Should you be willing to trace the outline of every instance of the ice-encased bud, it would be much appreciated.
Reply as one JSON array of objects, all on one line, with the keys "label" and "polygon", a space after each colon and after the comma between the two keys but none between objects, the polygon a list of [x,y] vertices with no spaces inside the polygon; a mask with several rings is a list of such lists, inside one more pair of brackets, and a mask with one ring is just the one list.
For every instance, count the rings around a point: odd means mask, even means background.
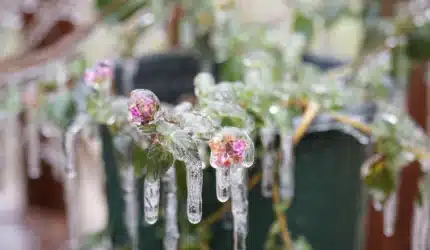
[{"label": "ice-encased bud", "polygon": [[254,156],[255,150],[253,142],[246,132],[238,128],[232,127],[225,127],[215,134],[209,142],[209,145],[211,149],[210,163],[212,167],[216,168],[221,167],[229,167],[235,165],[246,167],[251,167],[254,161]]},{"label": "ice-encased bud", "polygon": [[129,121],[137,126],[146,125],[155,120],[160,110],[160,102],[157,96],[152,92],[148,90],[144,89],[135,89],[130,94],[130,98],[128,103],[129,117]]}]

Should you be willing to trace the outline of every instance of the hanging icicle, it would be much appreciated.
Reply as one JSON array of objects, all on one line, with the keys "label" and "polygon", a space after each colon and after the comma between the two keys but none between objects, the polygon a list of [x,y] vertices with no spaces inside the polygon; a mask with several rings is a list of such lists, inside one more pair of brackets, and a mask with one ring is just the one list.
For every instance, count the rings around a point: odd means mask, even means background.
[{"label": "hanging icicle", "polygon": [[216,172],[216,193],[217,197],[220,202],[226,202],[230,197],[230,172],[229,168],[225,167],[220,167],[215,170]]},{"label": "hanging icicle", "polygon": [[293,197],[294,193],[294,154],[293,150],[294,143],[293,145],[292,135],[285,133],[281,133],[281,140],[282,160],[279,171],[280,195],[283,200],[289,200]]},{"label": "hanging icicle", "polygon": [[79,219],[79,207],[77,193],[78,195],[77,170],[77,140],[80,133],[83,129],[87,122],[88,117],[84,114],[79,114],[76,118],[72,124],[68,128],[65,135],[65,141],[66,163],[64,175],[64,190],[65,194],[67,215],[68,223],[69,245],[69,250],[75,250],[79,249],[80,245],[80,241],[79,240],[80,236],[79,227],[80,224]]},{"label": "hanging icicle", "polygon": [[156,223],[158,219],[159,211],[160,188],[160,179],[155,179],[155,180],[149,177],[146,177],[144,183],[144,210],[145,220],[147,223],[151,225]]},{"label": "hanging icicle", "polygon": [[26,120],[27,124],[26,131],[27,144],[28,166],[28,174],[29,178],[33,179],[37,179],[41,176],[40,155],[41,154],[40,145],[39,129],[38,110],[38,99],[38,88],[39,86],[37,82],[31,82],[27,90],[25,98],[26,108]]},{"label": "hanging icicle", "polygon": [[246,179],[246,169],[241,166],[232,166],[230,169],[231,181],[232,203],[232,209],[234,224],[234,250],[246,250],[246,240],[248,229],[248,224],[247,220],[248,214],[247,184]]},{"label": "hanging icicle", "polygon": [[202,198],[203,176],[203,169],[205,164],[200,161],[195,162],[191,161],[186,163],[187,179],[187,213],[188,219],[191,223],[195,224],[199,223],[202,217]]},{"label": "hanging icicle", "polygon": [[135,189],[136,182],[135,177],[135,173],[133,165],[129,163],[129,165],[123,169],[122,178],[122,186],[125,194],[124,195],[125,205],[126,209],[125,218],[126,223],[131,236],[132,246],[132,250],[137,250],[138,244],[138,210],[136,188]]},{"label": "hanging icicle", "polygon": [[166,173],[162,180],[163,182],[163,189],[165,193],[166,204],[165,211],[165,234],[163,239],[164,249],[167,250],[177,250],[178,246],[179,232],[177,218],[177,192],[176,175],[176,171],[173,165]]},{"label": "hanging icicle", "polygon": [[383,209],[383,219],[384,225],[383,229],[385,237],[390,237],[394,235],[397,215],[397,191],[396,191],[392,194],[391,194],[385,203]]},{"label": "hanging icicle", "polygon": [[412,231],[411,250],[428,250],[430,246],[430,174],[430,161],[421,161],[422,170],[425,174],[421,180],[420,187],[422,194],[422,203],[415,202],[414,206],[414,210]]},{"label": "hanging icicle", "polygon": [[270,197],[272,196],[274,180],[274,175],[276,166],[277,158],[277,153],[275,149],[276,129],[273,127],[266,127],[261,130],[260,134],[264,152],[263,151],[262,169],[262,173],[261,190],[263,197]]}]

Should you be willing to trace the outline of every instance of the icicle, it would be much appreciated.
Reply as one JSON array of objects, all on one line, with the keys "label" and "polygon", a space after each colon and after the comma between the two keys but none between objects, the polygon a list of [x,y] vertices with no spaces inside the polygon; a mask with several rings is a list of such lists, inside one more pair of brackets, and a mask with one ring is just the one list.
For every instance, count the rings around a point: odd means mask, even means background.
[{"label": "icicle", "polygon": [[230,171],[228,167],[218,167],[216,170],[216,193],[217,197],[220,202],[225,202],[229,199],[230,195]]},{"label": "icicle", "polygon": [[191,48],[194,46],[195,40],[195,27],[193,27],[193,25],[192,21],[190,17],[185,17],[180,23],[180,43],[182,48]]},{"label": "icicle", "polygon": [[279,171],[280,195],[283,200],[288,200],[292,198],[294,194],[294,164],[294,160],[293,143],[292,136],[285,134],[281,134],[282,161]]},{"label": "icicle", "polygon": [[200,161],[186,163],[187,179],[187,214],[188,218],[191,223],[195,224],[199,223],[202,217],[202,195],[203,177],[203,173],[204,163]]},{"label": "icicle", "polygon": [[199,156],[201,160],[205,163],[205,167],[208,160],[208,152],[207,143],[203,141],[198,141],[198,146]]},{"label": "icicle", "polygon": [[241,166],[233,166],[230,168],[231,182],[232,206],[232,211],[234,223],[234,250],[246,250],[246,240],[248,228],[247,220],[248,214],[247,184],[246,181],[246,169]]},{"label": "icicle", "polygon": [[380,200],[373,198],[372,200],[372,204],[376,212],[377,211],[379,212],[382,211],[383,207],[382,202]]},{"label": "icicle", "polygon": [[123,170],[122,177],[122,184],[125,194],[124,196],[126,209],[125,218],[127,226],[131,236],[132,244],[132,249],[137,250],[138,244],[137,246],[138,234],[138,216],[136,191],[135,184],[136,186],[135,178],[135,174],[133,165],[129,165]]},{"label": "icicle", "polygon": [[57,66],[56,78],[57,86],[59,92],[65,92],[68,90],[67,87],[68,74],[67,70],[67,66],[65,61],[61,61],[56,64]]},{"label": "icicle", "polygon": [[414,214],[412,232],[412,241],[411,239],[412,246],[411,250],[428,250],[430,246],[430,175],[429,177],[430,169],[430,161],[422,161],[421,163],[423,172],[426,172],[421,181],[420,186],[422,197],[422,204],[418,204],[418,202],[415,202],[414,210]]},{"label": "icicle", "polygon": [[41,174],[40,159],[41,150],[40,149],[39,126],[38,115],[37,101],[38,93],[38,84],[35,82],[31,82],[28,91],[26,92],[27,96],[25,97],[26,105],[26,118],[27,124],[26,135],[28,142],[27,147],[28,161],[28,175],[31,179],[35,179],[39,178]]},{"label": "icicle", "polygon": [[269,127],[261,129],[261,139],[264,150],[262,164],[262,173],[261,192],[264,197],[270,197],[272,196],[274,180],[274,175],[276,164],[276,159],[277,155],[273,145],[276,137],[276,129]]},{"label": "icicle", "polygon": [[164,249],[167,250],[177,250],[178,248],[179,231],[177,221],[177,194],[176,175],[176,171],[173,165],[166,173],[162,180],[163,180],[163,187],[165,194],[166,199],[165,218],[165,234],[163,239]]},{"label": "icicle", "polygon": [[158,219],[159,210],[160,188],[160,179],[153,180],[153,179],[146,177],[144,183],[144,210],[145,220],[148,224],[152,224],[151,225],[156,223]]},{"label": "icicle", "polygon": [[394,233],[396,221],[397,213],[397,192],[392,193],[384,205],[384,212],[383,216],[384,226],[384,235],[387,237],[391,237]]},{"label": "icicle", "polygon": [[80,132],[82,131],[87,121],[87,117],[82,114],[77,116],[74,122],[70,126],[67,130],[65,136],[65,149],[67,162],[65,168],[65,180],[64,187],[66,203],[67,215],[68,223],[69,245],[69,249],[73,250],[77,250],[80,246],[79,241],[79,227],[80,223],[79,222],[78,205],[79,207],[77,193],[78,195],[77,170],[77,156],[76,141]]}]

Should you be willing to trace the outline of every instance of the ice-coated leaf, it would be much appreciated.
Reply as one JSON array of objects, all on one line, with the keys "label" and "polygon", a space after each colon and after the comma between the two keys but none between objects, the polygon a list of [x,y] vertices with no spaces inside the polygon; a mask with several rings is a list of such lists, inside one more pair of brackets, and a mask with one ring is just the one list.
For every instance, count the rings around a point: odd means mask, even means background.
[{"label": "ice-coated leaf", "polygon": [[173,155],[168,151],[161,146],[161,144],[152,144],[148,149],[144,150],[136,146],[134,148],[133,161],[137,176],[141,176],[145,174],[148,178],[148,176],[154,179],[157,179],[164,175],[168,169],[173,163]]},{"label": "ice-coated leaf", "polygon": [[185,132],[194,134],[198,137],[205,139],[208,139],[215,133],[216,129],[215,123],[208,117],[202,114],[195,112],[188,112],[181,115],[180,115],[178,119],[180,124],[180,127],[184,129]]},{"label": "ice-coated leaf", "polygon": [[206,107],[202,110],[211,117],[216,119],[217,118],[221,120],[221,119],[226,118],[233,119],[239,121],[241,121],[241,126],[238,127],[244,127],[246,122],[247,116],[247,111],[237,104],[233,103],[226,103],[218,101],[206,101]]},{"label": "ice-coated leaf", "polygon": [[177,130],[171,134],[169,138],[167,143],[167,147],[172,154],[177,159],[186,163],[195,163],[200,160],[199,155],[198,148],[196,143],[189,134],[181,130]]}]

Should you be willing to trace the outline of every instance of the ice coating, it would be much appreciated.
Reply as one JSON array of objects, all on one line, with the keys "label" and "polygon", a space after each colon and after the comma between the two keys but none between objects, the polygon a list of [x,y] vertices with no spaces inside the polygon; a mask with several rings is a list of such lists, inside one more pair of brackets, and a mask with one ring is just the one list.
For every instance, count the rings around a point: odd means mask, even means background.
[{"label": "ice coating", "polygon": [[235,165],[245,167],[249,167],[253,165],[254,159],[254,154],[255,150],[253,142],[246,132],[240,129],[232,127],[225,127],[214,135],[209,142],[209,144],[211,151],[210,162],[211,166],[215,168],[222,167],[229,167]]},{"label": "ice coating", "polygon": [[232,211],[234,223],[234,250],[246,250],[246,240],[248,229],[248,202],[247,195],[246,169],[238,166],[234,166],[229,168],[230,172],[231,182],[231,191],[232,207]]},{"label": "ice coating", "polygon": [[147,177],[146,176],[144,183],[144,211],[145,221],[149,224],[151,225],[156,223],[158,219],[159,210],[160,188],[160,179],[154,179]]},{"label": "ice coating", "polygon": [[136,185],[135,176],[134,166],[130,164],[130,165],[123,169],[121,177],[122,177],[122,187],[124,191],[124,197],[126,209],[125,218],[126,223],[131,236],[132,244],[132,248],[133,250],[137,249],[138,231],[138,218],[136,190],[135,185]]},{"label": "ice coating", "polygon": [[204,163],[200,161],[192,161],[186,162],[187,180],[187,213],[188,219],[191,223],[195,224],[199,223],[202,217],[202,199],[203,177],[203,173]]},{"label": "ice coating", "polygon": [[165,196],[166,201],[165,212],[165,223],[163,243],[164,245],[164,249],[169,250],[174,250],[178,249],[179,232],[177,218],[177,194],[176,171],[173,165],[166,173],[162,178],[163,184],[163,188]]},{"label": "ice coating", "polygon": [[260,134],[264,152],[262,162],[262,173],[261,190],[263,197],[271,197],[273,191],[274,177],[275,169],[277,161],[277,153],[275,149],[276,129],[273,127],[266,127],[260,130]]},{"label": "ice coating", "polygon": [[129,117],[129,121],[137,126],[146,125],[151,122],[155,119],[160,109],[160,104],[159,100],[156,95],[152,92],[148,90],[142,89],[136,89],[131,92],[129,101],[128,105]]},{"label": "ice coating", "polygon": [[38,119],[38,108],[28,104],[26,112],[28,124],[26,130],[27,134],[28,144],[29,144],[27,148],[28,152],[28,176],[32,179],[36,179],[40,177],[41,173],[40,158],[39,156],[41,151],[40,148],[39,127],[40,125]]},{"label": "ice coating", "polygon": [[283,200],[288,200],[292,198],[294,194],[294,163],[293,140],[291,134],[281,134],[282,161],[280,166],[279,173],[280,195]]},{"label": "ice coating", "polygon": [[383,223],[384,227],[383,228],[384,234],[386,237],[390,237],[394,235],[397,215],[397,192],[393,192],[395,193],[391,194],[385,203],[383,209]]},{"label": "ice coating", "polygon": [[217,199],[221,202],[226,202],[230,197],[230,171],[228,167],[218,167],[220,168],[216,168],[216,191]]}]

